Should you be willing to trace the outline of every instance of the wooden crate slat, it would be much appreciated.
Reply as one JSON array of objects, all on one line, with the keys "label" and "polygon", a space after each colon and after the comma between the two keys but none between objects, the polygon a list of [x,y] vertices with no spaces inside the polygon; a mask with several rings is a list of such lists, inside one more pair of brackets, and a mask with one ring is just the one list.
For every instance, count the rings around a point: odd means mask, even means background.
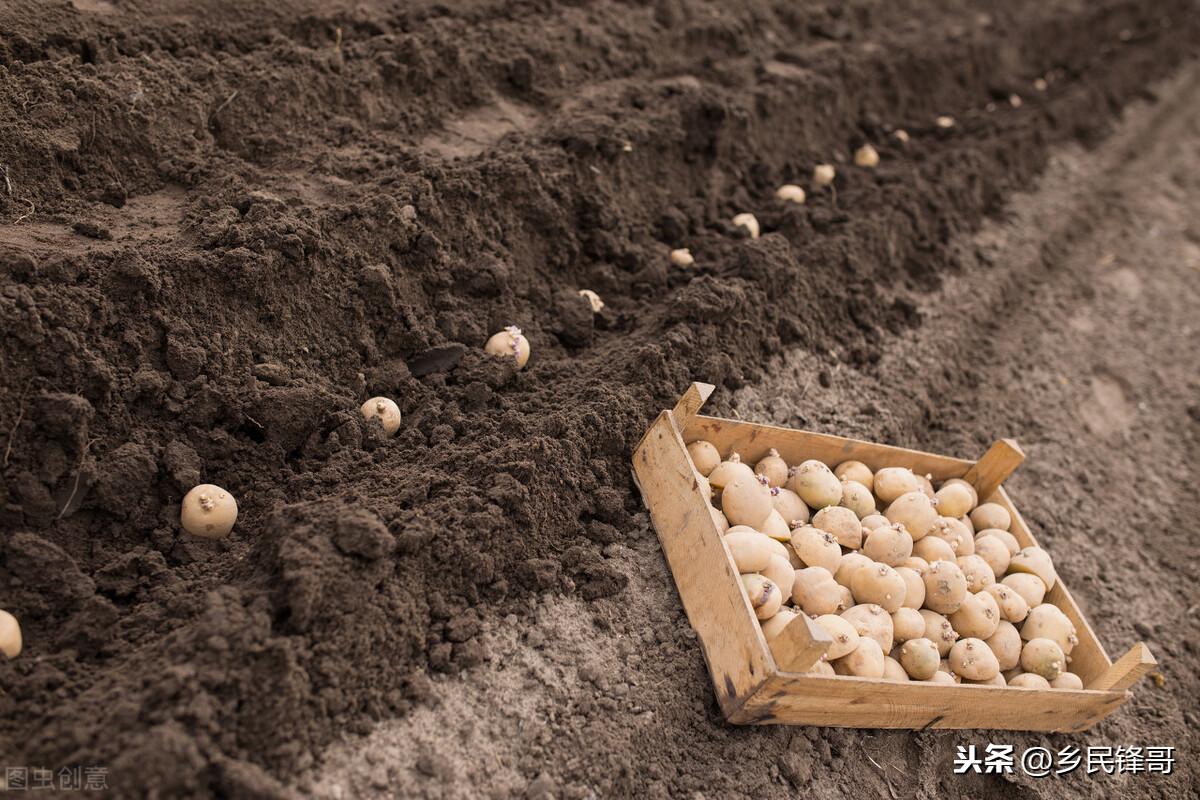
[{"label": "wooden crate slat", "polygon": [[1144,643],[1138,642],[1122,657],[1090,684],[1086,684],[1087,688],[1104,691],[1124,691],[1128,689],[1158,663]]},{"label": "wooden crate slat", "polygon": [[984,455],[967,472],[964,479],[975,487],[979,497],[990,497],[1025,459],[1025,454],[1014,439],[1002,439],[995,442]]}]

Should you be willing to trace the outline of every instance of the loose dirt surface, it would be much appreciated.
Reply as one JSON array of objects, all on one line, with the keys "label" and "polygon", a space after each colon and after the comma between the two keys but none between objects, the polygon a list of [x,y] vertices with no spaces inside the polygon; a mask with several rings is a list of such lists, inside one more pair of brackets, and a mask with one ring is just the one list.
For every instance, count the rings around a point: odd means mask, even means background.
[{"label": "loose dirt surface", "polygon": [[[1200,83],[1185,61],[1199,42],[1194,4],[1015,2],[983,15],[968,3],[661,3],[427,3],[11,3],[0,10],[0,437],[0,604],[23,620],[27,652],[0,667],[0,761],[10,765],[106,764],[117,796],[789,796],[1060,797],[1108,794],[1186,798],[1195,788],[1196,555],[1200,289]],[[1161,658],[1162,688],[1148,682],[1122,711],[1084,736],[731,728],[720,721],[702,659],[629,476],[628,458],[646,424],[694,378],[719,384],[711,411],[973,457],[1000,434],[1020,437],[1030,459],[1009,487],[1112,654],[1143,638]],[[1176,745],[1174,777],[968,779],[950,775],[955,744]],[[181,494],[201,479],[226,486],[242,504],[235,535],[217,544],[182,537],[176,525]],[[840,164],[835,191],[812,190],[806,206],[782,208],[771,193],[821,160]],[[480,352],[488,334],[515,322],[529,333],[534,357],[522,373]],[[391,441],[355,410],[371,393],[395,397],[406,418]],[[844,163],[860,142],[874,141],[884,160],[874,173]],[[765,236],[750,241],[726,220],[745,209],[758,214]],[[669,268],[666,252],[684,245],[698,256],[694,270]],[[595,289],[608,305],[594,317],[577,289]],[[1116,136],[1096,146],[1131,102]]]}]

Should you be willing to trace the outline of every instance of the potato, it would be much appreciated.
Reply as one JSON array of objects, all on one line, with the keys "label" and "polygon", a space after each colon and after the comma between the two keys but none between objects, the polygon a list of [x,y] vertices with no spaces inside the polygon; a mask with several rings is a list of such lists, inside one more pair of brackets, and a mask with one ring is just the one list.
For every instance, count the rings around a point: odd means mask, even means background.
[{"label": "potato", "polygon": [[669,254],[669,258],[672,264],[679,267],[687,268],[693,266],[695,262],[694,256],[690,252],[689,248],[677,248],[671,250]]},{"label": "potato", "polygon": [[829,506],[835,506],[840,502],[842,489],[841,482],[825,464],[816,460],[807,460],[794,469],[789,480],[788,487],[798,494],[807,505],[814,509],[822,509]]},{"label": "potato", "polygon": [[792,599],[807,615],[818,615],[837,613],[842,602],[840,588],[834,581],[829,571],[821,567],[808,567],[794,572]]},{"label": "potato", "polygon": [[1012,623],[1022,622],[1028,614],[1029,607],[1025,599],[1012,588],[1001,583],[994,583],[983,589],[995,599],[1002,618]]},{"label": "potato", "polygon": [[974,540],[968,528],[959,520],[948,517],[939,517],[930,528],[928,535],[939,538],[949,544],[956,557],[974,554]]},{"label": "potato", "polygon": [[956,484],[945,484],[935,493],[936,507],[939,514],[950,517],[957,518],[969,513],[974,505],[972,492],[962,483]]},{"label": "potato", "polygon": [[847,587],[839,585],[838,588],[840,597],[837,612],[840,613],[854,606],[855,602],[851,590]]},{"label": "potato", "polygon": [[885,516],[894,524],[902,524],[914,541],[918,541],[928,533],[933,525],[938,519],[938,514],[929,497],[919,491],[906,493],[890,503],[885,512]]},{"label": "potato", "polygon": [[400,426],[402,417],[400,409],[394,401],[386,397],[378,396],[367,399],[360,407],[360,412],[365,420],[377,419],[380,423],[386,436],[391,437],[397,432]]},{"label": "potato", "polygon": [[1011,555],[1005,543],[996,537],[990,536],[976,537],[974,541],[975,551],[974,557],[982,558],[990,567],[993,577],[1004,575],[1008,569]]},{"label": "potato", "polygon": [[796,493],[786,488],[780,488],[772,492],[772,501],[774,508],[782,517],[789,527],[794,527],[797,523],[804,524],[808,522],[810,514],[808,507]]},{"label": "potato", "polygon": [[961,523],[969,530],[972,536],[976,535],[975,534],[975,526],[971,521],[969,516],[965,515],[958,518]]},{"label": "potato", "polygon": [[876,513],[876,507],[874,497],[866,487],[854,481],[842,480],[842,497],[840,505],[853,511],[860,520]]},{"label": "potato", "polygon": [[986,639],[995,633],[1000,621],[1000,614],[994,598],[986,592],[968,593],[958,609],[948,616],[955,631],[962,637]]},{"label": "potato", "polygon": [[780,456],[776,449],[771,448],[765,456],[756,464],[754,469],[755,473],[766,478],[769,486],[774,488],[783,487],[789,477],[789,468],[786,462]]},{"label": "potato", "polygon": [[873,491],[874,473],[861,461],[850,460],[838,464],[834,470],[834,474],[840,480],[857,482],[869,491]]},{"label": "potato", "polygon": [[921,491],[922,484],[911,469],[899,467],[887,467],[877,471],[874,476],[873,491],[880,500],[885,503],[891,503],[904,494]]},{"label": "potato", "polygon": [[1051,684],[1042,676],[1035,674],[1022,672],[1017,675],[1008,681],[1008,686],[1011,687],[1031,689],[1047,689],[1051,688]]},{"label": "potato", "polygon": [[840,658],[852,652],[857,648],[860,636],[857,631],[851,623],[839,616],[832,614],[817,616],[815,623],[819,626],[830,636],[832,642],[824,657],[830,661]]},{"label": "potato", "polygon": [[892,613],[893,629],[893,637],[895,642],[902,643],[911,639],[924,637],[925,627],[925,621],[917,609],[909,607],[903,607]]},{"label": "potato", "polygon": [[951,478],[942,483],[941,489],[951,486],[960,486],[967,490],[971,497],[970,507],[967,512],[956,516],[963,516],[967,514],[978,505],[978,494],[974,486],[970,483],[960,478]]},{"label": "potato", "polygon": [[777,554],[771,554],[767,565],[759,572],[782,589],[786,593],[785,601],[790,597],[790,589],[794,584],[795,570],[786,558]]},{"label": "potato", "polygon": [[954,678],[954,682],[957,683],[961,682],[960,677],[954,673],[949,661],[948,658],[943,658],[939,665],[939,671],[944,672],[950,675]]},{"label": "potato", "polygon": [[181,503],[180,518],[181,527],[187,532],[200,538],[217,539],[226,537],[230,534],[238,516],[238,506],[233,496],[221,487],[211,484],[200,484],[191,489],[184,497]]},{"label": "potato", "polygon": [[925,606],[933,611],[944,614],[952,613],[958,609],[967,593],[967,586],[965,577],[957,565],[950,561],[935,561],[922,577],[926,587]]},{"label": "potato", "polygon": [[746,464],[742,462],[739,454],[733,451],[727,460],[721,462],[706,476],[714,489],[723,490],[728,483],[737,477],[755,480],[754,471]]},{"label": "potato", "polygon": [[791,546],[805,565],[824,567],[831,575],[837,572],[842,558],[841,550],[832,534],[810,526],[803,526],[792,530]]},{"label": "potato", "polygon": [[859,147],[854,154],[854,161],[857,166],[869,169],[873,169],[878,166],[880,159],[878,151],[870,144],[866,143]]},{"label": "potato", "polygon": [[825,661],[818,660],[808,671],[809,674],[828,676],[835,676],[837,674],[831,665]]},{"label": "potato", "polygon": [[918,610],[925,622],[925,629],[924,638],[928,639],[937,645],[940,656],[945,657],[954,643],[958,639],[958,635],[947,618],[936,612],[926,609]]},{"label": "potato", "polygon": [[1056,580],[1056,573],[1049,555],[1046,551],[1039,547],[1025,547],[1010,558],[1009,573],[1018,573],[1033,574],[1040,578],[1048,590],[1053,588]]},{"label": "potato", "polygon": [[23,641],[21,627],[16,617],[7,611],[0,609],[0,652],[8,659],[16,659],[22,651]]},{"label": "potato", "polygon": [[913,555],[921,558],[930,564],[936,561],[954,561],[957,557],[951,545],[944,540],[936,536],[927,536],[914,543]]},{"label": "potato", "polygon": [[838,506],[830,506],[817,511],[812,518],[812,526],[832,534],[839,544],[850,549],[858,549],[862,544],[862,526],[855,512],[850,509]]},{"label": "potato", "polygon": [[976,530],[991,528],[996,528],[1007,531],[1011,528],[1011,516],[1005,508],[996,503],[989,503],[978,505],[969,515],[970,519]]},{"label": "potato", "polygon": [[1048,681],[1056,680],[1066,668],[1066,658],[1062,650],[1057,643],[1050,639],[1044,638],[1035,638],[1026,642],[1021,652],[1020,665],[1025,671],[1039,675]]},{"label": "potato", "polygon": [[910,680],[908,675],[899,661],[889,656],[884,656],[884,668],[883,679],[902,682],[907,682]]},{"label": "potato", "polygon": [[1015,536],[1009,532],[1004,530],[993,528],[988,528],[977,531],[974,535],[975,542],[986,536],[991,536],[997,539],[1004,544],[1008,551],[1010,558],[1018,552],[1021,548]]},{"label": "potato", "polygon": [[919,637],[906,641],[899,649],[899,662],[911,679],[918,680],[930,680],[938,670],[940,662],[939,647],[927,638]]},{"label": "potato", "polygon": [[485,344],[485,352],[491,355],[512,358],[517,369],[522,369],[526,364],[530,356],[530,344],[518,326],[507,326],[505,329],[491,336]]},{"label": "potato", "polygon": [[977,681],[988,681],[1000,673],[998,659],[982,639],[972,637],[962,639],[955,643],[951,650],[948,658],[953,672],[962,678]]},{"label": "potato", "polygon": [[715,446],[706,440],[697,440],[687,445],[687,450],[697,471],[706,478],[721,462],[719,452]]},{"label": "potato", "polygon": [[887,518],[881,514],[875,513],[863,518],[861,522],[864,532],[876,529],[879,527],[892,524]]},{"label": "potato", "polygon": [[896,572],[905,581],[905,598],[903,606],[915,610],[919,609],[924,605],[925,593],[925,585],[920,573],[910,567],[896,567]]},{"label": "potato", "polygon": [[935,496],[935,491],[932,482],[932,474],[927,474],[923,475],[917,474],[917,478],[920,485],[920,491],[933,502]]},{"label": "potato", "polygon": [[1084,687],[1082,680],[1078,675],[1070,672],[1062,672],[1060,675],[1050,682],[1050,687],[1057,689],[1065,689],[1082,690]]},{"label": "potato", "polygon": [[1020,595],[1031,608],[1039,605],[1043,602],[1046,591],[1046,586],[1038,576],[1029,574],[1018,573],[1007,575],[1001,580],[1001,584],[1012,589]]},{"label": "potato", "polygon": [[768,538],[767,547],[770,547],[772,553],[785,558],[788,558],[792,552],[791,548],[787,545],[774,539]]},{"label": "potato", "polygon": [[721,511],[710,506],[709,511],[712,518],[713,522],[719,533],[723,535],[728,532],[730,526],[728,520]]},{"label": "potato", "polygon": [[782,607],[776,614],[769,619],[761,622],[761,627],[766,641],[770,642],[778,636],[789,623],[800,617],[796,612],[786,607]]},{"label": "potato", "polygon": [[866,556],[857,552],[850,552],[842,555],[841,561],[837,570],[834,576],[836,582],[843,586],[850,587],[851,578],[854,572],[861,567],[869,567],[874,565],[874,562]]},{"label": "potato", "polygon": [[826,163],[815,165],[813,172],[813,181],[816,186],[824,186],[832,184],[836,177],[836,170],[834,166]]},{"label": "potato", "polygon": [[985,586],[995,583],[995,575],[986,561],[978,555],[959,556],[956,561],[967,581],[968,591],[974,593],[981,591]]},{"label": "potato", "polygon": [[959,683],[952,675],[945,671],[937,670],[927,681],[931,683],[954,684]]},{"label": "potato", "polygon": [[875,565],[858,569],[852,575],[850,588],[857,604],[877,604],[890,614],[895,612],[903,606],[905,591],[905,582],[893,568],[884,564]]},{"label": "potato", "polygon": [[914,555],[905,560],[900,566],[912,570],[920,576],[929,568],[929,562],[923,558]]},{"label": "potato", "polygon": [[729,521],[735,525],[746,525],[759,529],[773,509],[772,498],[769,488],[758,480],[758,476],[747,477],[740,475],[731,479],[722,489],[721,500],[721,509]]},{"label": "potato", "polygon": [[763,523],[759,526],[761,531],[773,539],[783,542],[790,542],[791,538],[791,528],[784,520],[777,510],[772,509]]},{"label": "potato", "polygon": [[743,587],[759,620],[767,620],[774,616],[780,609],[783,599],[782,592],[778,586],[760,574],[756,573],[741,575]]},{"label": "potato", "polygon": [[766,568],[774,551],[770,545],[770,538],[765,535],[752,530],[735,530],[731,529],[723,538],[737,567],[739,573],[756,573]]},{"label": "potato", "polygon": [[776,198],[783,201],[803,204],[806,198],[806,194],[802,187],[794,184],[784,184],[778,188],[775,194]]},{"label": "potato", "polygon": [[877,562],[891,566],[898,566],[911,556],[914,544],[912,538],[907,532],[891,525],[877,528],[870,532],[862,546],[862,553]]},{"label": "potato", "polygon": [[884,673],[884,654],[878,643],[869,637],[860,637],[859,643],[851,653],[833,662],[834,669],[837,674],[871,678],[882,678]]},{"label": "potato", "polygon": [[888,652],[892,649],[894,637],[893,623],[890,615],[881,607],[875,604],[858,604],[841,613],[841,617],[849,622],[861,636],[874,639],[879,645],[882,652]]},{"label": "potato", "polygon": [[1012,670],[1018,666],[1023,643],[1015,626],[1010,622],[1001,620],[993,634],[985,638],[985,642],[995,655],[1002,671]]},{"label": "potato", "polygon": [[1070,654],[1078,640],[1076,627],[1065,614],[1055,605],[1044,603],[1031,608],[1021,628],[1021,637],[1027,641],[1038,638],[1047,638],[1057,643],[1065,655]]},{"label": "potato", "polygon": [[966,680],[965,683],[971,685],[990,685],[1003,687],[1007,685],[1006,681],[1001,673],[998,673],[990,679],[977,681],[975,680]]}]

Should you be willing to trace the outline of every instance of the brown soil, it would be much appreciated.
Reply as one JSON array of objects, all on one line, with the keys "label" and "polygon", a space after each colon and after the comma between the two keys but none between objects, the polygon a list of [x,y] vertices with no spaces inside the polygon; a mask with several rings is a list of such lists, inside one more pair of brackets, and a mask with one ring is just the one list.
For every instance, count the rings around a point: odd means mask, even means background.
[{"label": "brown soil", "polygon": [[[729,728],[720,721],[700,656],[629,478],[628,454],[650,419],[694,377],[720,384],[714,411],[973,456],[998,434],[1020,437],[1031,459],[1011,487],[1112,652],[1142,637],[1160,654],[1166,679],[1086,737],[999,736],[1017,743],[1171,744],[1183,750],[1175,778],[1108,779],[1105,791],[1184,798],[1194,785],[1196,540],[1179,522],[1196,517],[1197,395],[1198,113],[1193,72],[1091,154],[1062,146],[1099,143],[1121,110],[1195,51],[1199,26],[1190,2],[1013,2],[985,17],[964,1],[817,5],[700,2],[404,4],[75,2],[66,7],[19,1],[0,9],[0,355],[0,604],[23,620],[27,652],[0,667],[0,764],[106,764],[119,796],[286,796],[293,793],[530,796],[839,795],[853,786],[898,796],[1088,796],[1084,779],[986,784],[949,775],[953,746],[997,735]],[[235,535],[219,544],[182,537],[176,524],[181,493],[202,479],[228,487],[242,504]],[[780,208],[771,192],[828,159],[841,164],[835,192],[812,192],[807,206]],[[487,335],[513,322],[528,332],[535,355],[523,372],[480,353]],[[395,397],[406,417],[394,440],[362,422],[356,407],[371,393]],[[1008,206],[1008,221],[977,228],[1061,152],[1039,194]],[[841,163],[866,139],[884,155],[875,173]],[[750,242],[725,220],[752,209],[766,235]],[[682,245],[698,256],[694,271],[667,268],[666,251]],[[608,306],[594,318],[577,289],[596,289]],[[950,132],[933,127],[939,113],[958,119]]]}]

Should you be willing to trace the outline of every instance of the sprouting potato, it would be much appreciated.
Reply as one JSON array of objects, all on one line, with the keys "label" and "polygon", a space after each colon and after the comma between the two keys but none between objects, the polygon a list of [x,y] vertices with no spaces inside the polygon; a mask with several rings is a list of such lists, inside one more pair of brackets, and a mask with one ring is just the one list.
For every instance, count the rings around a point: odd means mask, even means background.
[{"label": "sprouting potato", "polygon": [[991,595],[995,599],[1002,618],[1012,623],[1022,622],[1026,617],[1029,611],[1029,606],[1025,599],[1014,589],[1002,583],[995,583],[984,587],[984,591]]},{"label": "sprouting potato", "polygon": [[842,496],[840,505],[853,511],[860,520],[876,513],[875,500],[869,489],[857,482],[843,479],[842,484]]},{"label": "sprouting potato", "polygon": [[840,613],[854,606],[855,602],[851,591],[847,586],[838,585],[839,597],[839,602],[837,612]]},{"label": "sprouting potato", "polygon": [[967,486],[963,483],[946,483],[935,494],[938,513],[945,516],[957,518],[969,513],[973,507],[973,495]]},{"label": "sprouting potato", "polygon": [[1051,687],[1057,689],[1063,689],[1082,690],[1084,686],[1081,678],[1074,673],[1068,672],[1063,672],[1049,683]]},{"label": "sprouting potato", "polygon": [[840,658],[852,652],[857,648],[860,637],[857,631],[851,623],[836,614],[827,614],[816,617],[815,623],[819,626],[830,636],[832,643],[825,654],[825,658],[830,661]]},{"label": "sprouting potato", "polygon": [[965,512],[956,516],[964,516],[974,509],[978,504],[978,494],[974,486],[962,478],[952,478],[947,480],[943,483],[941,488],[946,488],[947,486],[958,485],[963,487],[970,493],[971,497],[970,508]]},{"label": "sprouting potato", "polygon": [[962,571],[967,581],[968,591],[972,593],[982,591],[985,586],[995,583],[996,579],[993,570],[981,556],[972,554],[958,557],[956,562]]},{"label": "sprouting potato", "polygon": [[794,586],[794,580],[795,570],[791,565],[788,559],[777,554],[773,554],[769,557],[767,566],[761,570],[761,574],[777,586],[790,597],[790,588]]},{"label": "sprouting potato", "polygon": [[985,642],[995,655],[1002,671],[1012,670],[1018,667],[1023,643],[1015,626],[1010,622],[1001,620],[993,634],[985,638]]},{"label": "sprouting potato", "polygon": [[788,485],[812,509],[822,509],[828,506],[837,506],[841,499],[842,487],[841,482],[825,464],[816,460],[807,460],[796,467],[792,472]]},{"label": "sprouting potato", "polygon": [[931,501],[935,499],[935,491],[932,482],[932,474],[927,474],[923,475],[917,474],[916,476],[920,485],[920,491],[928,497]]},{"label": "sprouting potato", "polygon": [[945,671],[937,670],[932,677],[928,679],[928,682],[933,683],[949,684],[953,685],[958,683],[954,676]]},{"label": "sprouting potato", "polygon": [[803,204],[806,199],[806,194],[800,186],[793,184],[786,184],[779,187],[776,192],[776,198],[782,201]]},{"label": "sprouting potato", "polygon": [[795,523],[804,524],[808,522],[810,514],[808,507],[795,492],[787,488],[779,488],[772,492],[774,508],[791,528]]},{"label": "sprouting potato", "polygon": [[995,655],[983,640],[973,637],[958,640],[951,649],[949,659],[952,671],[964,679],[979,681],[986,681],[995,677],[999,672],[999,664]]},{"label": "sprouting potato", "polygon": [[729,482],[738,477],[750,479],[754,479],[755,475],[750,466],[741,461],[740,455],[735,452],[730,454],[729,458],[721,462],[706,476],[713,488],[722,491]]},{"label": "sprouting potato", "polygon": [[728,520],[720,510],[710,506],[709,511],[716,526],[719,533],[723,534],[727,533],[730,527]]},{"label": "sprouting potato", "polygon": [[973,685],[990,685],[1003,687],[1007,685],[1007,682],[1001,673],[998,673],[990,679],[980,681],[972,680],[966,680],[965,683]]},{"label": "sprouting potato", "polygon": [[[1015,536],[1009,532],[1004,530],[992,528],[987,528],[975,532],[974,537],[976,542],[987,536],[991,536],[999,540],[1007,548],[1010,558],[1018,552],[1021,548]],[[997,575],[1002,574],[998,572]]]},{"label": "sprouting potato", "polygon": [[885,656],[884,661],[884,668],[883,679],[902,682],[907,682],[910,680],[908,675],[899,661],[889,656]]},{"label": "sprouting potato", "polygon": [[184,530],[197,537],[215,539],[222,538],[229,535],[236,521],[238,514],[238,506],[233,496],[221,487],[210,484],[201,484],[191,489],[184,497],[181,504],[180,521]]},{"label": "sprouting potato", "polygon": [[905,582],[905,594],[904,607],[916,610],[924,606],[925,588],[921,573],[909,567],[901,566],[895,568],[897,573]]},{"label": "sprouting potato", "polygon": [[1069,655],[1078,641],[1076,628],[1067,616],[1057,606],[1047,603],[1043,603],[1031,608],[1021,628],[1021,637],[1027,641],[1039,638],[1049,639],[1057,643],[1064,654]]},{"label": "sprouting potato", "polygon": [[1047,588],[1042,580],[1035,575],[1020,573],[1006,575],[1001,581],[1002,585],[1007,586],[1022,596],[1030,608],[1042,604]]},{"label": "sprouting potato", "polygon": [[834,468],[834,473],[840,480],[853,481],[863,485],[869,491],[873,491],[874,474],[862,461],[850,460],[839,464]]},{"label": "sprouting potato", "polygon": [[853,573],[862,567],[870,567],[874,565],[873,560],[859,552],[850,552],[843,554],[837,570],[834,575],[836,582],[843,586],[850,587]]},{"label": "sprouting potato", "polygon": [[921,483],[911,469],[899,467],[886,467],[877,471],[874,476],[873,490],[877,497],[884,503],[892,503],[901,496],[913,492],[920,492],[922,488]]},{"label": "sprouting potato", "polygon": [[716,447],[706,440],[697,440],[687,445],[687,450],[698,472],[706,477],[722,462]]},{"label": "sprouting potato", "polygon": [[881,514],[875,513],[862,518],[861,523],[864,531],[873,530],[882,526],[891,524],[887,518]]},{"label": "sprouting potato", "polygon": [[948,614],[957,611],[967,593],[966,579],[961,570],[953,561],[937,561],[931,563],[930,567],[922,577],[926,587],[925,607],[939,613]]},{"label": "sprouting potato", "polygon": [[884,654],[878,643],[871,638],[860,637],[859,643],[851,653],[833,662],[834,669],[837,674],[871,678],[882,678],[884,673]]},{"label": "sprouting potato", "polygon": [[739,573],[756,573],[766,568],[770,561],[773,551],[770,545],[771,539],[764,534],[749,529],[737,530],[731,529],[723,538],[731,554]]},{"label": "sprouting potato", "polygon": [[827,164],[819,164],[814,167],[813,176],[813,182],[818,186],[826,186],[833,183],[837,174],[834,165]]},{"label": "sprouting potato", "polygon": [[1009,566],[1009,573],[1024,573],[1036,575],[1042,580],[1048,590],[1053,588],[1056,580],[1056,572],[1049,555],[1043,548],[1030,546],[1022,549],[1012,556]]},{"label": "sprouting potato", "polygon": [[950,517],[938,517],[927,533],[949,543],[956,557],[974,554],[974,540],[970,531],[960,520]]},{"label": "sprouting potato", "polygon": [[841,550],[832,534],[810,526],[803,526],[792,530],[791,546],[806,565],[824,567],[831,575],[837,572],[842,558]]},{"label": "sprouting potato", "polygon": [[760,526],[761,532],[776,540],[784,542],[790,542],[791,536],[791,528],[778,511],[773,508]]},{"label": "sprouting potato", "polygon": [[839,545],[852,549],[858,549],[862,544],[862,527],[858,517],[853,510],[839,506],[833,505],[821,509],[812,516],[812,526],[832,535]]},{"label": "sprouting potato", "polygon": [[913,555],[922,559],[931,564],[936,561],[955,561],[956,555],[951,545],[947,541],[936,536],[927,536],[915,542],[913,548]]},{"label": "sprouting potato", "polygon": [[688,268],[694,265],[695,261],[694,257],[688,248],[679,248],[671,250],[669,256],[670,260],[673,265],[683,268]]},{"label": "sprouting potato", "polygon": [[930,498],[919,490],[906,493],[891,502],[884,514],[893,523],[902,524],[916,542],[924,537],[937,520],[939,516]]},{"label": "sprouting potato", "polygon": [[7,611],[0,609],[0,652],[8,659],[15,659],[20,654],[23,644],[21,628],[18,619]]},{"label": "sprouting potato", "polygon": [[899,660],[909,677],[915,680],[929,680],[937,673],[941,658],[937,645],[923,636],[907,640],[899,649]]},{"label": "sprouting potato", "polygon": [[[904,561],[901,566],[909,569],[915,572],[918,576],[922,576],[929,567],[929,562],[925,559],[914,554]],[[943,560],[950,560],[948,559],[940,559]]]},{"label": "sprouting potato", "polygon": [[905,582],[894,569],[885,564],[876,564],[871,567],[860,568],[852,574],[850,588],[856,602],[860,604],[877,604],[890,614],[895,612],[903,606],[905,591]]},{"label": "sprouting potato", "polygon": [[832,666],[827,661],[819,660],[808,670],[808,674],[828,676],[835,676],[837,674]]},{"label": "sprouting potato", "polygon": [[768,537],[767,545],[771,550],[772,554],[785,558],[789,558],[789,556],[792,551],[789,546],[777,540]]},{"label": "sprouting potato", "polygon": [[838,585],[834,582],[830,573],[822,567],[809,567],[795,571],[794,576],[792,599],[807,614],[816,616],[835,613],[839,610],[842,600]]},{"label": "sprouting potato", "polygon": [[841,617],[850,623],[861,636],[874,639],[879,645],[882,652],[891,652],[894,640],[894,632],[892,619],[889,613],[877,604],[858,604],[841,613]]},{"label": "sprouting potato", "polygon": [[1008,681],[1008,686],[1011,687],[1033,689],[1047,689],[1051,688],[1051,684],[1043,677],[1034,673],[1022,672],[1017,675]]},{"label": "sprouting potato", "polygon": [[1066,669],[1066,657],[1057,643],[1050,639],[1044,638],[1034,638],[1026,642],[1021,652],[1020,665],[1025,671],[1039,675],[1048,681],[1056,679]]},{"label": "sprouting potato", "polygon": [[1001,618],[995,599],[986,592],[969,593],[965,596],[962,603],[956,611],[949,615],[949,619],[956,632],[962,637],[986,639],[995,633]]},{"label": "sprouting potato", "polygon": [[952,645],[957,640],[958,635],[947,618],[942,615],[928,609],[920,609],[919,611],[925,622],[925,629],[924,638],[928,639],[936,644],[942,657],[947,655]]},{"label": "sprouting potato", "polygon": [[799,616],[796,612],[786,607],[782,607],[776,614],[769,619],[761,622],[761,628],[765,639],[768,643],[775,639],[784,629],[787,625]]},{"label": "sprouting potato", "polygon": [[714,491],[707,479],[703,476],[698,476],[696,480],[697,486],[698,489],[711,508],[714,495]]},{"label": "sprouting potato", "polygon": [[902,643],[912,639],[924,637],[925,627],[925,622],[918,610],[910,607],[903,607],[892,613],[893,629],[893,637],[895,642]]},{"label": "sprouting potato", "polygon": [[856,150],[854,155],[855,165],[866,168],[874,168],[879,165],[880,158],[878,152],[870,143],[863,145]]},{"label": "sprouting potato", "polygon": [[401,424],[401,411],[395,402],[388,397],[377,396],[368,399],[360,406],[360,412],[366,420],[377,419],[380,423],[386,436],[391,437],[397,432]]},{"label": "sprouting potato", "polygon": [[740,575],[744,589],[759,620],[767,620],[774,616],[779,610],[783,601],[782,591],[778,586],[762,575],[757,573]]},{"label": "sprouting potato", "polygon": [[759,528],[773,510],[772,497],[769,488],[753,475],[748,478],[743,475],[734,478],[722,488],[721,502],[722,510],[731,524],[748,526]]},{"label": "sprouting potato", "polygon": [[739,213],[732,218],[732,223],[736,226],[745,228],[753,239],[759,238],[760,232],[760,226],[756,217],[750,213]]},{"label": "sprouting potato", "polygon": [[580,289],[577,294],[587,301],[593,313],[598,313],[606,306],[597,292],[589,289]]},{"label": "sprouting potato", "polygon": [[971,512],[969,516],[976,530],[988,528],[996,528],[1007,531],[1011,526],[1011,516],[1005,508],[996,503],[989,502],[979,505]]},{"label": "sprouting potato", "polygon": [[530,356],[530,344],[518,326],[509,326],[493,335],[485,344],[485,352],[491,355],[507,357],[513,359],[517,370],[522,369],[528,361]]},{"label": "sprouting potato", "polygon": [[961,523],[966,527],[973,537],[975,534],[975,527],[968,514],[958,518]]},{"label": "sprouting potato", "polygon": [[907,532],[896,527],[890,525],[885,527],[880,527],[870,532],[862,546],[863,554],[875,561],[891,566],[897,566],[901,564],[912,555],[913,547],[913,540]]},{"label": "sprouting potato", "polygon": [[947,673],[953,678],[955,683],[961,683],[961,678],[953,672],[953,669],[948,659],[948,653],[947,656],[942,659],[939,665],[939,671]]},{"label": "sprouting potato", "polygon": [[782,487],[787,482],[789,469],[787,464],[780,456],[777,450],[773,448],[756,464],[754,472],[766,478],[769,486],[773,488]]},{"label": "sprouting potato", "polygon": [[991,570],[994,577],[1004,575],[1008,568],[1011,555],[1005,543],[996,537],[991,535],[978,537],[974,540],[975,548],[975,553],[974,557],[978,557],[985,561]]}]

